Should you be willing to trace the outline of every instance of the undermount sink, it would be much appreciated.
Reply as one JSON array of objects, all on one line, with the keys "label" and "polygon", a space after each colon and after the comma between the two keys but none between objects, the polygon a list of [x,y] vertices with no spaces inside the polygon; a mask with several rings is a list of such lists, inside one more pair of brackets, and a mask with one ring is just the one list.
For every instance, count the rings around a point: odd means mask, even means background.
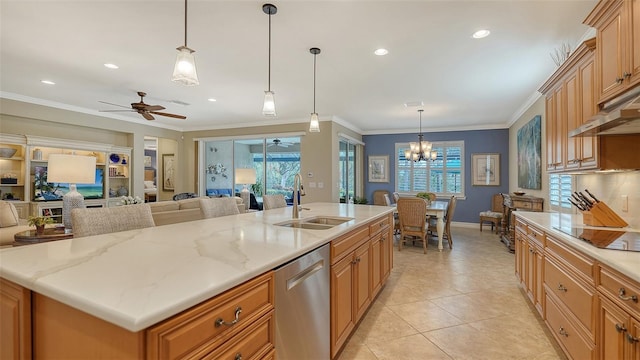
[{"label": "undermount sink", "polygon": [[280,226],[286,227],[306,229],[317,230],[324,230],[329,229],[337,225],[353,220],[353,218],[343,217],[331,217],[320,216],[311,218],[295,220],[291,220],[275,224],[275,225]]}]

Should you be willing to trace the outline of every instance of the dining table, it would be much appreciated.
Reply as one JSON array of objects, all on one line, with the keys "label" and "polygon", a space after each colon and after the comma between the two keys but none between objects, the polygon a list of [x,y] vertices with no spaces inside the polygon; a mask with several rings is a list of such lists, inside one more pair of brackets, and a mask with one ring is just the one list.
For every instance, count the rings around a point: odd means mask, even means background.
[{"label": "dining table", "polygon": [[438,250],[441,251],[443,250],[444,219],[449,202],[445,201],[436,201],[425,202],[427,209],[426,215],[430,216],[434,216],[436,219],[436,224],[438,243]]}]

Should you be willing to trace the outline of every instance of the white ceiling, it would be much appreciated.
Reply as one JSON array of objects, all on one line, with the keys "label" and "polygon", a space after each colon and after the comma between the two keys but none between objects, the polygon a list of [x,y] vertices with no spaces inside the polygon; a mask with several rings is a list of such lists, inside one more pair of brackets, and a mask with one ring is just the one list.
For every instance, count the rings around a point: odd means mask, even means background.
[{"label": "white ceiling", "polygon": [[[590,29],[581,22],[595,5],[596,0],[500,1],[346,1],[274,1],[279,13],[272,16],[272,53],[271,88],[276,94],[277,119],[261,116],[263,95],[267,87],[267,46],[268,16],[262,10],[263,2],[196,0],[189,1],[188,24],[188,46],[195,50],[200,86],[188,87],[170,82],[177,47],[184,44],[184,2],[180,0],[95,1],[1,0],[0,69],[0,96],[106,116],[105,121],[124,120],[181,130],[212,129],[307,121],[313,109],[313,58],[308,49],[317,46],[323,51],[317,57],[316,109],[322,120],[335,120],[365,134],[416,131],[418,124],[417,108],[404,108],[405,101],[424,101],[423,128],[430,130],[505,128],[516,119],[540,86],[556,68],[549,54],[564,43],[578,44]],[[97,110],[117,109],[98,101],[127,105],[138,101],[137,90],[149,93],[144,102],[166,106],[166,112],[187,115],[187,121],[161,117],[149,123],[136,113],[102,113]],[[473,32],[482,28],[491,29],[491,36],[478,40],[471,38]],[[372,53],[377,48],[386,47],[390,54],[380,57]],[[117,63],[119,70],[108,70],[103,63]],[[40,83],[43,78],[57,82],[53,86]],[[190,105],[179,105],[169,100],[183,101]]]}]

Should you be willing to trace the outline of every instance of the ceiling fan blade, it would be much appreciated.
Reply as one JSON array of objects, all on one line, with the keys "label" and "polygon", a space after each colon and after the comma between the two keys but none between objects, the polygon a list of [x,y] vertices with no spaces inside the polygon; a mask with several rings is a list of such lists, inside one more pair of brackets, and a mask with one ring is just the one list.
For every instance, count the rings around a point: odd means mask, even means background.
[{"label": "ceiling fan blade", "polygon": [[98,102],[114,106],[116,106],[129,109],[130,107],[117,104],[107,102],[103,101],[98,101]]},{"label": "ceiling fan blade", "polygon": [[152,114],[169,117],[180,119],[186,119],[186,116],[179,115],[167,113],[151,111],[149,112]]},{"label": "ceiling fan blade", "polygon": [[150,106],[146,106],[145,109],[147,111],[153,111],[164,110],[165,108],[165,107],[158,105],[148,105]]},{"label": "ceiling fan blade", "polygon": [[99,112],[134,112],[135,110],[130,109],[128,110],[99,110]]},{"label": "ceiling fan blade", "polygon": [[146,112],[138,112],[147,120],[155,120],[155,118],[153,116]]}]

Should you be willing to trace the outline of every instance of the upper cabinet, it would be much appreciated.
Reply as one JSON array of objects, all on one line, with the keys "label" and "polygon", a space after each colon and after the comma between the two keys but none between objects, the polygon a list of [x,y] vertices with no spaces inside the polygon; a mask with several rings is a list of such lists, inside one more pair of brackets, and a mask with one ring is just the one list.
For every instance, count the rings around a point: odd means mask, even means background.
[{"label": "upper cabinet", "polygon": [[583,23],[597,28],[596,73],[599,80],[598,91],[598,103],[602,103],[613,98],[640,83],[640,0],[604,0],[599,2]]}]

